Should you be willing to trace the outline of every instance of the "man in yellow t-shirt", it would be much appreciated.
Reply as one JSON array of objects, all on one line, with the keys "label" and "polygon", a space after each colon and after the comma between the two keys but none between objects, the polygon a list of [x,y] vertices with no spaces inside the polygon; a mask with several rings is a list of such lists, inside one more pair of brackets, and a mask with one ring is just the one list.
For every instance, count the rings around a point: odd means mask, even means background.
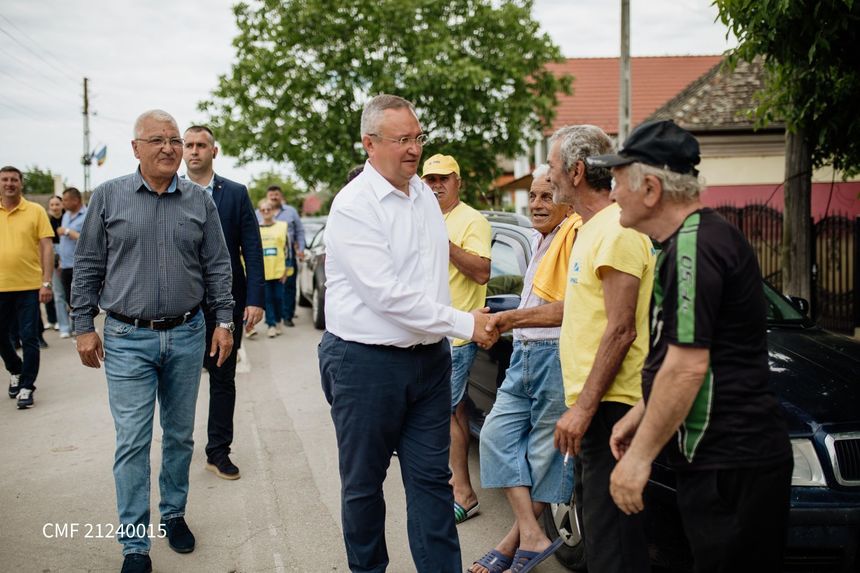
[{"label": "man in yellow t-shirt", "polygon": [[[52,240],[54,233],[44,208],[23,198],[23,176],[20,170],[11,166],[0,167],[0,354],[11,377],[8,392],[10,398],[17,398],[17,408],[24,409],[34,405],[33,394],[39,367],[39,324],[41,320],[39,302],[49,302],[52,297],[53,249]],[[12,341],[13,334],[22,340],[23,360],[16,354]],[[17,324],[18,331],[14,333],[10,331],[13,324]]]},{"label": "man in yellow t-shirt", "polygon": [[[488,280],[490,276],[491,229],[488,221],[482,214],[460,200],[459,195],[461,184],[459,165],[452,156],[438,154],[431,157],[424,163],[422,178],[431,189],[439,202],[445,221],[449,239],[449,284],[452,307],[468,312],[484,307]],[[477,351],[477,344],[455,338],[452,342],[452,372],[451,376],[452,402],[450,464],[453,476],[454,508],[456,522],[460,523],[477,514],[479,508],[477,496],[471,484],[468,466],[469,435],[467,414],[464,401],[469,372]]]},{"label": "man in yellow t-shirt", "polygon": [[608,443],[612,428],[641,397],[641,373],[649,344],[648,317],[656,256],[650,240],[644,234],[620,226],[620,208],[610,198],[611,176],[609,169],[585,165],[585,158],[610,152],[613,146],[605,133],[593,125],[561,127],[552,137],[549,150],[550,180],[558,202],[573,204],[583,221],[571,253],[561,333],[559,345],[567,411],[556,424],[555,445],[566,456],[575,455],[575,495],[580,502],[588,570],[604,573],[633,573],[649,571],[649,555],[641,515],[625,515],[614,503],[609,493],[609,478],[615,462]]}]

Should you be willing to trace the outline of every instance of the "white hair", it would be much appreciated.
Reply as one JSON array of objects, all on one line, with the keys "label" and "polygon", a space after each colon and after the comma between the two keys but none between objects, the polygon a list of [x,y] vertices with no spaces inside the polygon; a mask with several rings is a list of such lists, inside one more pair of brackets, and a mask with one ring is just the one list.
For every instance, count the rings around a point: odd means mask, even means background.
[{"label": "white hair", "polygon": [[549,166],[546,164],[541,164],[536,167],[532,173],[533,180],[541,180],[546,179],[549,172]]},{"label": "white hair", "polygon": [[549,141],[550,149],[557,140],[559,144],[559,155],[562,160],[563,169],[566,174],[577,161],[582,161],[585,166],[585,180],[595,190],[609,190],[611,185],[611,174],[609,169],[604,167],[590,167],[585,162],[586,157],[608,154],[612,149],[612,141],[602,129],[593,125],[583,125],[565,126],[557,130],[551,137]]},{"label": "white hair", "polygon": [[414,105],[409,101],[399,96],[386,94],[381,94],[374,97],[365,104],[361,118],[360,128],[362,136],[368,134],[377,134],[385,111],[389,109],[398,109],[407,108],[417,115]]},{"label": "white hair", "polygon": [[630,191],[638,191],[642,186],[646,175],[652,175],[660,180],[664,195],[670,202],[679,203],[686,203],[699,198],[703,184],[697,175],[690,174],[683,174],[642,163],[636,162],[631,164],[624,169]]},{"label": "white hair", "polygon": [[161,122],[168,122],[173,124],[178,129],[178,125],[175,119],[168,112],[158,109],[153,109],[144,112],[137,118],[134,124],[134,138],[139,139],[142,134],[142,126],[143,122],[149,119]]}]

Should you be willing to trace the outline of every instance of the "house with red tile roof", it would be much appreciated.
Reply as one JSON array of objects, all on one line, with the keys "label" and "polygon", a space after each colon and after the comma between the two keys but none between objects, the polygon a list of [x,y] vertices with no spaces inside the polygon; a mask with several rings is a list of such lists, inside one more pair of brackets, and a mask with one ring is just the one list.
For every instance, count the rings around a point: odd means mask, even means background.
[{"label": "house with red tile roof", "polygon": [[[503,191],[502,201],[521,213],[527,213],[526,197],[531,181],[530,174],[536,164],[546,162],[547,138],[560,126],[586,123],[598,126],[614,137],[618,130],[620,58],[571,58],[561,63],[550,64],[548,68],[558,75],[569,75],[573,77],[572,94],[559,94],[559,101],[552,127],[543,134],[544,138],[536,144],[533,153],[503,163],[506,173],[496,181],[495,188]],[[722,61],[722,56],[683,56],[631,57],[631,117],[633,125],[637,125],[716,65]]]}]

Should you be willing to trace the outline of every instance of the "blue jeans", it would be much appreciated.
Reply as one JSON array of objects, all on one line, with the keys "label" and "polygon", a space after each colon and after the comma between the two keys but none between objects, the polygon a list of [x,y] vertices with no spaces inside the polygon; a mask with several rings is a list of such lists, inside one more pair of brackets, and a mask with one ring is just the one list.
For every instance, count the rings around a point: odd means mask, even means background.
[{"label": "blue jeans", "polygon": [[60,269],[55,269],[52,275],[52,289],[55,306],[57,322],[58,322],[60,333],[71,334],[71,323],[67,306],[70,299],[70,293],[66,293],[62,282]]},{"label": "blue jeans", "polygon": [[573,459],[564,466],[562,454],[553,446],[555,424],[567,409],[565,401],[557,339],[537,341],[515,341],[511,361],[491,412],[487,417],[480,434],[480,453],[481,483],[484,488],[530,487],[532,500],[550,503],[569,503],[573,487]]},{"label": "blue jeans", "polygon": [[[0,353],[6,369],[11,374],[20,376],[20,388],[35,389],[35,381],[39,372],[40,360],[39,342],[41,319],[39,305],[38,290],[0,292]],[[22,344],[23,359],[15,352],[14,342],[19,336]],[[13,331],[13,325],[17,325],[17,331]]]},{"label": "blue jeans", "polygon": [[283,300],[284,290],[284,285],[277,279],[275,280],[267,280],[265,283],[265,321],[268,326],[273,327],[283,319],[286,315],[282,314],[284,306]]},{"label": "blue jeans", "polygon": [[283,320],[292,320],[295,313],[295,309],[297,292],[297,276],[298,272],[296,267],[295,256],[291,260],[287,261],[287,267],[293,269],[293,274],[288,276],[283,286]]},{"label": "blue jeans", "polygon": [[189,486],[189,468],[194,447],[193,436],[196,403],[203,359],[206,329],[203,314],[202,310],[186,323],[170,330],[158,331],[132,326],[108,316],[104,328],[105,363],[110,407],[116,430],[116,450],[113,470],[116,488],[119,523],[123,530],[118,540],[123,544],[123,554],[149,552],[150,538],[127,530],[148,528],[150,522],[150,449],[152,438],[154,409],[157,398],[162,429],[162,463],[159,478],[160,501],[159,508],[162,521],[184,515]]},{"label": "blue jeans", "polygon": [[407,529],[415,570],[421,573],[462,571],[461,557],[453,510],[453,492],[449,482],[451,475],[448,465],[450,438],[450,352],[447,340],[412,350],[348,342],[326,331],[318,349],[322,388],[329,403],[337,437],[342,495],[342,523],[349,567],[353,573],[384,573],[389,561],[385,539],[385,504],[382,487],[393,451],[397,449],[407,501]]},{"label": "blue jeans", "polygon": [[477,353],[477,343],[471,342],[461,346],[451,346],[452,363],[451,384],[452,393],[451,410],[453,412],[465,396],[469,375],[470,369]]}]

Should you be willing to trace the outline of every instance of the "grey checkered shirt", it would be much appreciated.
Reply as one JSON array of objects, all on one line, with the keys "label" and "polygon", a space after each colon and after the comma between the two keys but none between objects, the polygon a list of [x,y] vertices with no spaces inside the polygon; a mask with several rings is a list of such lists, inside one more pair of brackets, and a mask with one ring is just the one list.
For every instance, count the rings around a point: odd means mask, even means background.
[{"label": "grey checkered shirt", "polygon": [[218,321],[231,322],[234,303],[231,295],[232,277],[230,259],[213,199],[201,187],[186,179],[178,179],[176,191],[159,195],[148,190],[139,171],[104,183],[94,190],[75,254],[71,302],[75,332],[84,333],[94,331],[93,319],[100,308],[130,317],[148,320],[180,316],[202,302],[205,296],[207,305],[215,314]]}]

